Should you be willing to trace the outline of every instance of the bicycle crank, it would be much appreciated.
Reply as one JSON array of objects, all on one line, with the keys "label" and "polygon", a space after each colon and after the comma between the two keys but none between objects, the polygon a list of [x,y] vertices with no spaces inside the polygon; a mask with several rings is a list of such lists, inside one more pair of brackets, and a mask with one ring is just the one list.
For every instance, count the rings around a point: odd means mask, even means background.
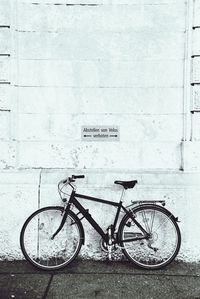
[{"label": "bicycle crank", "polygon": [[[108,248],[109,245],[102,239],[101,238],[100,243],[101,249],[106,253],[110,252],[109,251]],[[116,248],[120,246],[115,246],[118,244],[116,244],[112,245],[111,244],[112,250],[112,251],[116,251],[118,249]]]}]

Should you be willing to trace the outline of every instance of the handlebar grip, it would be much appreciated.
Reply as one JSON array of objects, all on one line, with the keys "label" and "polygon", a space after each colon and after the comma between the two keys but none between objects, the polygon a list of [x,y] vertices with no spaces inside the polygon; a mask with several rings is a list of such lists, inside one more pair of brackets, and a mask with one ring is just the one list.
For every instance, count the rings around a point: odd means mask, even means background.
[{"label": "handlebar grip", "polygon": [[85,176],[83,175],[72,175],[73,180],[74,179],[85,178]]}]

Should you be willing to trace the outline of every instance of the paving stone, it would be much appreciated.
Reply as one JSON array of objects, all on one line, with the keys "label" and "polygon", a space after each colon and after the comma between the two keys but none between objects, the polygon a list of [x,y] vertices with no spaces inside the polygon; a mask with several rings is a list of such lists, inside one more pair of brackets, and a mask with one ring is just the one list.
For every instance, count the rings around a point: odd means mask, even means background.
[{"label": "paving stone", "polygon": [[39,274],[35,275],[36,274],[31,274],[27,275],[21,274],[16,275],[14,274],[7,275],[3,274],[5,275],[0,275],[0,298],[5,299],[15,298],[18,299],[42,299],[46,290],[50,278],[50,274],[43,275]]}]

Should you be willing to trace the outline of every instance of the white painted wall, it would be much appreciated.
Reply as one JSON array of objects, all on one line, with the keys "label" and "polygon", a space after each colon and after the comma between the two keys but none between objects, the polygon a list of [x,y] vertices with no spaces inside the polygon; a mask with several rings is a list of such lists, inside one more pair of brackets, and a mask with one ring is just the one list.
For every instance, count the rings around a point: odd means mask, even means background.
[{"label": "white painted wall", "polygon": [[[133,199],[166,199],[167,207],[181,219],[183,242],[179,258],[186,261],[198,261],[200,248],[198,224],[199,172],[199,135],[200,124],[198,112],[191,114],[190,110],[199,109],[199,84],[184,86],[185,76],[190,76],[190,72],[185,73],[185,62],[188,58],[186,45],[188,30],[192,31],[192,26],[198,26],[199,1],[195,2],[195,14],[188,26],[187,17],[189,4],[179,0],[136,0],[106,0],[70,1],[71,5],[66,5],[66,1],[60,0],[56,6],[54,1],[39,0],[34,5],[30,0],[0,1],[0,54],[5,54],[0,56],[0,157],[1,207],[0,258],[22,258],[19,243],[19,231],[26,217],[39,206],[60,204],[56,188],[58,181],[68,175],[82,173],[86,175],[86,179],[78,183],[80,192],[115,200],[120,197],[120,188],[113,184],[114,179],[138,179],[139,184],[135,191],[127,191],[126,201]],[[116,125],[120,127],[120,142],[85,142],[81,140],[81,129],[82,125]],[[86,244],[80,254],[84,257],[101,258],[99,247],[99,236],[86,224]],[[112,218],[114,211],[100,205],[99,209],[90,203],[90,210],[106,228]],[[199,56],[191,59],[192,70],[191,83],[199,83]],[[192,34],[192,55],[198,55],[199,47],[198,28]],[[184,103],[186,90],[190,95],[187,112]],[[184,140],[184,128],[189,128],[188,139]],[[184,124],[187,115],[188,124]]]}]

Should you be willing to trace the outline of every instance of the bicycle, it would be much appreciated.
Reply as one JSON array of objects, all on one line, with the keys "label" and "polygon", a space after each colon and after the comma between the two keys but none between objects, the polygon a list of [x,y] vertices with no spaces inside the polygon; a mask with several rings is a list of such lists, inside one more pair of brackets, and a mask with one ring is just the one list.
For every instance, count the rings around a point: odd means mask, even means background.
[{"label": "bicycle", "polygon": [[[74,260],[77,256],[85,240],[85,235],[83,226],[81,221],[84,217],[101,236],[101,248],[108,253],[108,258],[112,259],[112,254],[116,248],[120,248],[126,257],[135,265],[145,269],[159,269],[171,263],[175,258],[179,251],[181,243],[181,235],[179,227],[177,223],[178,219],[170,211],[165,208],[165,201],[161,200],[147,201],[132,201],[130,205],[126,207],[123,206],[123,201],[126,189],[131,189],[137,184],[137,180],[129,181],[115,181],[114,183],[123,186],[121,197],[119,202],[115,202],[76,193],[76,187],[75,183],[76,179],[84,178],[84,175],[74,175],[58,182],[58,192],[65,206],[50,206],[42,208],[36,211],[28,217],[23,226],[20,235],[20,241],[21,249],[27,261],[38,268],[45,270],[57,270],[63,268]],[[104,231],[90,214],[88,210],[81,205],[78,199],[84,199],[113,206],[117,208],[114,222]],[[125,213],[118,226],[120,212]],[[78,210],[77,215],[72,210],[72,206]],[[66,191],[70,188],[70,192]]]}]

